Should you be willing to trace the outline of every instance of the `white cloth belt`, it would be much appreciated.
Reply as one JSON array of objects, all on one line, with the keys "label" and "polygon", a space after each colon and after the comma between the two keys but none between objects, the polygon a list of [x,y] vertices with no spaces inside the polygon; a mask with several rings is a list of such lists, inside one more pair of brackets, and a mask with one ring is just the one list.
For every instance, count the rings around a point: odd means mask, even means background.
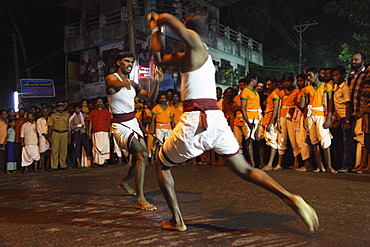
[{"label": "white cloth belt", "polygon": [[261,113],[263,111],[260,109],[246,109],[246,111],[250,111],[257,112]]},{"label": "white cloth belt", "polygon": [[172,124],[170,123],[156,123],[160,126],[166,126]]},{"label": "white cloth belt", "polygon": [[307,110],[307,116],[312,116],[312,110],[323,111],[324,113],[324,107],[312,107],[312,105],[308,105],[307,108],[308,112]]}]

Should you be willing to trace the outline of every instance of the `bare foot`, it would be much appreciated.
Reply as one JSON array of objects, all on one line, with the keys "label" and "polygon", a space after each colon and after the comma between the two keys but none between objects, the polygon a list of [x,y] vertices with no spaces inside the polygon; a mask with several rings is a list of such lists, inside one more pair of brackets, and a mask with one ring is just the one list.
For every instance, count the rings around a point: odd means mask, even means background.
[{"label": "bare foot", "polygon": [[119,182],[117,185],[117,187],[124,190],[130,195],[131,195],[135,196],[136,194],[136,193],[127,183],[123,183]]},{"label": "bare foot", "polygon": [[314,209],[303,200],[300,196],[294,195],[292,199],[292,201],[287,201],[287,203],[301,218],[306,224],[309,228],[310,232],[313,233],[319,226],[319,221],[316,213]]},{"label": "bare foot", "polygon": [[328,173],[337,174],[337,171],[335,169],[331,168],[327,170]]},{"label": "bare foot", "polygon": [[268,171],[272,170],[272,166],[268,165],[267,165],[261,169],[264,171]]},{"label": "bare foot", "polygon": [[279,170],[283,168],[279,165],[277,165],[272,169],[275,170]]},{"label": "bare foot", "polygon": [[148,202],[149,201],[143,200],[141,201],[139,203],[139,200],[136,204],[136,208],[141,210],[148,211],[152,211],[157,210],[157,207],[156,207]]},{"label": "bare foot", "polygon": [[325,168],[318,168],[312,171],[315,173],[322,172],[325,172]]},{"label": "bare foot", "polygon": [[186,225],[184,223],[180,224],[178,224],[175,222],[176,221],[172,219],[168,222],[163,221],[161,224],[162,229],[166,230],[179,231],[186,231],[187,229]]},{"label": "bare foot", "polygon": [[302,168],[296,168],[295,171],[303,172],[307,171],[305,167],[300,167]]}]

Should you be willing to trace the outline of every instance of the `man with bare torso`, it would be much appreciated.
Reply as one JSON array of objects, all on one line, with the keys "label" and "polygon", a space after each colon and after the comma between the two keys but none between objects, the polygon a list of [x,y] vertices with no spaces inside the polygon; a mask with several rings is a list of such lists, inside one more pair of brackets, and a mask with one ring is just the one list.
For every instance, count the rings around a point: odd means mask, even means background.
[{"label": "man with bare torso", "polygon": [[[144,184],[145,170],[148,158],[148,154],[144,140],[144,134],[139,122],[135,117],[135,107],[134,98],[137,97],[152,101],[156,99],[158,92],[159,82],[163,80],[163,72],[157,69],[153,80],[157,81],[151,92],[142,89],[140,85],[130,80],[129,75],[133,67],[134,59],[133,55],[127,54],[122,54],[117,61],[118,69],[116,73],[111,74],[106,77],[106,91],[108,96],[109,104],[113,119],[112,124],[112,129],[114,137],[120,148],[129,151],[133,156],[134,160],[127,173],[119,183],[118,186],[126,190],[129,194],[137,196],[136,208],[143,210],[156,210],[157,208],[146,200],[143,189]],[[136,192],[127,184],[135,175]]]},{"label": "man with bare torso", "polygon": [[[163,194],[172,212],[173,218],[168,222],[162,222],[162,229],[183,231],[187,229],[180,211],[174,187],[174,182],[170,168],[202,153],[207,150],[213,149],[217,153],[223,156],[225,162],[233,172],[242,178],[261,186],[277,195],[295,211],[304,220],[312,233],[318,226],[318,219],[315,212],[302,198],[287,191],[264,172],[249,165],[239,150],[239,146],[224,116],[223,112],[219,110],[216,103],[215,68],[207,47],[202,41],[202,37],[206,37],[206,32],[208,28],[205,15],[200,13],[187,15],[184,24],[172,15],[166,13],[159,15],[153,12],[148,15],[148,21],[152,35],[152,48],[156,64],[175,66],[181,68],[182,73],[181,94],[184,106],[184,111],[180,120],[160,151],[157,166],[158,181]],[[174,54],[161,54],[162,46],[160,39],[161,34],[160,30],[163,25],[170,27],[173,31],[184,43],[186,47],[185,51]]]}]

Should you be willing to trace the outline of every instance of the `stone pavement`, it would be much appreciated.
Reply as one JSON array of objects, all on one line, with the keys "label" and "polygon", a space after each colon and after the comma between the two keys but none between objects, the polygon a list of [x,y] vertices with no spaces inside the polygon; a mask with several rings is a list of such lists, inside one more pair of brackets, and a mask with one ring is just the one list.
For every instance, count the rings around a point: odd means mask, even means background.
[{"label": "stone pavement", "polygon": [[158,207],[158,211],[146,212],[135,209],[135,198],[125,194],[115,186],[126,167],[118,166],[90,169],[70,169],[65,171],[22,174],[0,175],[0,246],[136,246],[140,245],[163,246],[370,246],[370,175],[311,173],[306,172],[300,173],[289,170],[273,171],[268,173],[290,191],[302,195],[317,211],[320,221],[320,229],[312,235],[298,216],[279,199],[263,189],[242,180],[236,176],[224,166],[205,166],[189,165],[176,167],[172,170],[174,175],[181,209],[188,227],[187,232],[174,232],[160,230],[160,221],[170,219],[170,212],[158,187],[154,167],[147,167],[145,189],[148,200]]}]

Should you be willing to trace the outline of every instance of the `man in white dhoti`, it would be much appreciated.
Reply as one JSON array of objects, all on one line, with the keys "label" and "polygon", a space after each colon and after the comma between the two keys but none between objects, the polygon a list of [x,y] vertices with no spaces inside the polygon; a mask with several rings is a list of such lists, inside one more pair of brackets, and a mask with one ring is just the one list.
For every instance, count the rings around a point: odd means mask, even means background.
[{"label": "man in white dhoti", "polygon": [[50,145],[48,139],[48,130],[49,110],[45,107],[42,111],[43,116],[36,121],[36,126],[39,138],[40,159],[40,168],[42,171],[46,168],[46,164],[47,160],[46,154],[50,147]]},{"label": "man in white dhoti", "polygon": [[[144,184],[145,170],[148,158],[148,154],[144,140],[143,127],[141,129],[139,122],[135,117],[135,107],[134,98],[137,97],[152,101],[156,99],[158,93],[159,83],[156,82],[150,93],[145,90],[139,85],[129,79],[129,75],[133,67],[134,59],[133,55],[127,54],[123,54],[117,58],[118,71],[115,73],[108,75],[106,79],[106,90],[108,97],[110,109],[113,116],[112,131],[119,147],[128,151],[133,155],[133,162],[127,173],[117,185],[126,190],[129,194],[137,196],[136,208],[143,210],[156,210],[157,208],[146,200],[143,189]],[[155,81],[163,81],[163,74],[160,70],[155,73]],[[135,175],[136,192],[127,184]]]},{"label": "man in white dhoti", "polygon": [[88,128],[88,137],[92,140],[93,146],[92,150],[93,152],[93,157],[94,163],[99,166],[103,166],[110,157],[110,146],[109,131],[110,133],[109,127],[112,116],[108,109],[104,108],[104,103],[102,98],[98,98],[96,101],[96,107],[90,113],[87,119],[89,121]]},{"label": "man in white dhoti", "polygon": [[34,168],[36,172],[37,168],[37,163],[40,159],[40,153],[38,143],[38,134],[36,129],[35,116],[33,113],[28,113],[28,117],[27,115],[28,121],[24,124],[22,125],[21,132],[21,144],[23,148],[22,149],[22,162],[21,166],[24,167],[23,173],[27,173],[28,171],[28,167],[32,164],[34,164]]}]

